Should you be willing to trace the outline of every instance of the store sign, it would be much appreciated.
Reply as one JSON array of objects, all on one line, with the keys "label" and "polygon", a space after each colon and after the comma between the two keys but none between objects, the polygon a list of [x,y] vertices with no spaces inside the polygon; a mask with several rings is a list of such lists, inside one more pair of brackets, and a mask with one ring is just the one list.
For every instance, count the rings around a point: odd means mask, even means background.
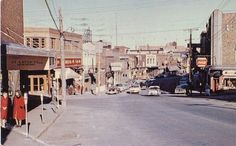
[{"label": "store sign", "polygon": [[21,55],[9,55],[8,53],[7,58],[7,70],[44,70],[46,66],[48,59],[47,57],[41,57]]},{"label": "store sign", "polygon": [[196,59],[196,65],[201,68],[203,68],[207,66],[207,58],[203,57],[200,57]]},{"label": "store sign", "polygon": [[[65,61],[65,67],[77,67],[81,66],[81,58],[66,58]],[[61,65],[61,59],[57,59],[57,67],[60,67]]]}]

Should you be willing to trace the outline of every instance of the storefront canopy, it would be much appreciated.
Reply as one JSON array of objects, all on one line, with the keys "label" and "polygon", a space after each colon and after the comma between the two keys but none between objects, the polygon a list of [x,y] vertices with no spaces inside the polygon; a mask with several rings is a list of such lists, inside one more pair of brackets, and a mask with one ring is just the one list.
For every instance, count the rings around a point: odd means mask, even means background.
[{"label": "storefront canopy", "polygon": [[[68,79],[74,79],[79,78],[80,80],[81,76],[81,75],[77,73],[73,70],[69,68],[65,68],[65,78]],[[61,78],[61,69],[54,69],[55,71],[55,78]]]},{"label": "storefront canopy", "polygon": [[6,47],[6,54],[13,55],[20,55],[29,56],[44,57],[55,57],[55,51],[51,51],[47,49],[33,48],[27,47],[22,45],[16,44],[7,44]]},{"label": "storefront canopy", "polygon": [[1,47],[2,57],[2,61],[3,59],[6,64],[5,67],[6,70],[49,70],[53,68],[55,68],[55,61],[51,61],[54,60],[55,60],[55,51],[49,50],[50,49],[31,48],[27,47],[23,45],[15,44],[3,44]]}]

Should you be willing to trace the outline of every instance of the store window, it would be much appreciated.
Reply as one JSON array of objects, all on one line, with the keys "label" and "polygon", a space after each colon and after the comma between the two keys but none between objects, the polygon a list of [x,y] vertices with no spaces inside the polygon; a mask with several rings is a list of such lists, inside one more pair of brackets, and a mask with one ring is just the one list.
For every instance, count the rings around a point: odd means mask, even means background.
[{"label": "store window", "polygon": [[47,77],[46,75],[30,75],[28,76],[30,83],[30,94],[39,93],[42,91],[44,91],[44,93],[47,93],[48,90]]}]

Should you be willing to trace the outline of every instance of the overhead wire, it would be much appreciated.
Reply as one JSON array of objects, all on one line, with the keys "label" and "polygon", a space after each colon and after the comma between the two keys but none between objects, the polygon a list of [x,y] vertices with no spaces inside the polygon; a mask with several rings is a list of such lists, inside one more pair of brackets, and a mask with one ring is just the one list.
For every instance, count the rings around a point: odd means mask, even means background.
[{"label": "overhead wire", "polygon": [[49,12],[51,19],[52,19],[55,26],[58,31],[60,32],[60,30],[54,18],[48,3],[47,0],[45,0],[45,3]]}]

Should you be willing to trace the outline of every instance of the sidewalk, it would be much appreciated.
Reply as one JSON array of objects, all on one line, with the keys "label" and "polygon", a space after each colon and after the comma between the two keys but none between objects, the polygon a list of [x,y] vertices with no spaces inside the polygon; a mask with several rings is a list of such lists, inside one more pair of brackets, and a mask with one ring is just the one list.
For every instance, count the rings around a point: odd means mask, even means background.
[{"label": "sidewalk", "polygon": [[191,100],[189,101],[196,100],[197,100],[201,102],[204,100],[205,102],[206,100],[208,104],[211,104],[215,106],[221,106],[225,108],[232,109],[236,109],[236,94],[212,94],[209,96],[205,96],[203,92],[203,96],[202,94],[201,96],[199,92],[194,92],[192,96],[188,96],[184,94],[180,94],[176,95],[170,94],[172,98],[173,97],[179,98],[180,97],[185,99],[186,100]]},{"label": "sidewalk", "polygon": [[60,116],[63,112],[62,108],[60,106],[59,110],[52,102],[48,104],[44,104],[43,117],[43,121],[42,123],[41,116],[42,109],[41,105],[35,108],[28,112],[29,132],[28,138],[26,138],[26,125],[21,125],[23,126],[19,128],[13,127],[10,131],[6,138],[6,140],[4,144],[4,146],[21,146],[44,145],[49,145],[40,140],[40,138],[44,133]]}]

